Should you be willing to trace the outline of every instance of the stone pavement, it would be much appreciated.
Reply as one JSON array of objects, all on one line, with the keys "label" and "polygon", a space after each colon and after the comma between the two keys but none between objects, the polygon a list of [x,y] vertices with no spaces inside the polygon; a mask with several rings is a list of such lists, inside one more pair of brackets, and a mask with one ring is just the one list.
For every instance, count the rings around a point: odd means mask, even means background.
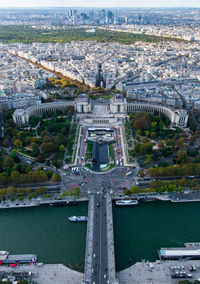
[{"label": "stone pavement", "polygon": [[152,270],[150,267],[147,262],[140,262],[142,263],[137,263],[132,266],[129,268],[117,273],[117,280],[118,278],[120,284],[166,284],[173,283],[171,277],[166,275],[162,265],[160,264],[154,264],[154,268]]},{"label": "stone pavement", "polygon": [[32,278],[34,279],[33,280],[39,284],[79,284],[81,283],[83,278],[83,274],[73,270],[61,264],[51,264],[41,265],[41,266],[37,264],[37,265],[28,266],[26,265],[15,267],[16,268],[2,266],[0,267],[0,271],[7,271],[24,272],[22,271],[30,272],[30,271],[36,276]]},{"label": "stone pavement", "polygon": [[[139,262],[128,268],[124,270],[117,273],[117,278],[120,284],[177,284],[181,280],[191,280],[192,284],[196,280],[200,280],[200,260],[175,260],[161,261],[151,262],[153,263],[143,261]],[[179,279],[181,278],[171,278],[171,274],[176,274],[182,272],[191,274],[191,279],[185,278]],[[195,264],[195,271],[190,271],[188,267]]]}]

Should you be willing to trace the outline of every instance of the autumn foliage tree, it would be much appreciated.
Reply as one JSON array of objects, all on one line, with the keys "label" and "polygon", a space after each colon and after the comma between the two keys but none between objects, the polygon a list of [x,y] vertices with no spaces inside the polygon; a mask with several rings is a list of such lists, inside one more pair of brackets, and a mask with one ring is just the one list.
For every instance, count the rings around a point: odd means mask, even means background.
[{"label": "autumn foliage tree", "polygon": [[144,111],[140,112],[135,115],[134,126],[136,129],[137,130],[146,130],[150,129],[151,124],[151,120],[150,115],[146,112],[142,112]]}]

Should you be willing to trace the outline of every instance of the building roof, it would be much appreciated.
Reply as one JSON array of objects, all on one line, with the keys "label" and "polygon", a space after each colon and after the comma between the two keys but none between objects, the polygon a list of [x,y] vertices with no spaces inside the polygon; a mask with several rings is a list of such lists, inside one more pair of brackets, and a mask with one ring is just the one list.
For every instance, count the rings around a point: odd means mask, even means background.
[{"label": "building roof", "polygon": [[192,248],[162,248],[160,251],[160,255],[166,257],[170,257],[170,256],[174,257],[179,256],[200,256],[200,249]]}]

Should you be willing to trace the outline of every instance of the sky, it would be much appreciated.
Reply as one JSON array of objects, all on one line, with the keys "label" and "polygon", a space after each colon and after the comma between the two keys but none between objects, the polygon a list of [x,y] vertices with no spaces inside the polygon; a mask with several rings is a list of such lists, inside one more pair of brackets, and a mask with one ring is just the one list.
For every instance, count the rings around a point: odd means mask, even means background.
[{"label": "sky", "polygon": [[200,0],[38,0],[4,0],[0,0],[0,7],[200,7]]}]

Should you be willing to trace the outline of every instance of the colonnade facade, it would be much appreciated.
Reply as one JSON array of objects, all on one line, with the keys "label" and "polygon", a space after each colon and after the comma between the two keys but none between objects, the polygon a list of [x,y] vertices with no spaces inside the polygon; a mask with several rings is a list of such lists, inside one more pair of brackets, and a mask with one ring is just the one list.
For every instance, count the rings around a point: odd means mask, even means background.
[{"label": "colonnade facade", "polygon": [[24,110],[25,109],[16,109],[13,114],[13,119],[16,124],[25,124],[29,123],[29,120],[30,116],[39,116],[43,114],[44,113],[50,113],[55,112],[58,110],[64,112],[68,106],[74,107],[74,102],[72,101],[61,101],[59,102],[47,103],[34,106],[28,108]]},{"label": "colonnade facade", "polygon": [[150,113],[154,113],[157,112],[157,113],[166,115],[170,120],[172,125],[176,126],[185,127],[187,126],[188,119],[188,115],[186,110],[182,109],[179,109],[175,110],[168,107],[163,106],[159,105],[150,104],[138,103],[128,103],[127,106],[127,112],[130,113],[134,112],[145,111]]},{"label": "colonnade facade", "polygon": [[166,115],[170,120],[172,125],[176,126],[185,127],[187,126],[188,119],[188,115],[185,109],[172,109],[168,107],[153,104],[135,103],[126,102],[126,100],[121,97],[117,97],[117,99],[110,98],[109,107],[110,110],[107,116],[102,114],[102,116],[98,118],[92,115],[91,108],[91,101],[86,95],[82,95],[74,101],[62,101],[42,104],[38,105],[25,109],[18,109],[14,111],[13,115],[13,119],[16,124],[28,124],[30,116],[34,115],[37,116],[41,115],[45,112],[55,112],[56,110],[65,111],[67,107],[72,106],[75,110],[78,116],[80,113],[86,120],[88,115],[93,119],[95,124],[104,124],[109,123],[109,118],[112,117],[118,120],[124,120],[129,113],[133,113],[137,112],[142,111],[153,113],[157,112],[157,113]]}]

